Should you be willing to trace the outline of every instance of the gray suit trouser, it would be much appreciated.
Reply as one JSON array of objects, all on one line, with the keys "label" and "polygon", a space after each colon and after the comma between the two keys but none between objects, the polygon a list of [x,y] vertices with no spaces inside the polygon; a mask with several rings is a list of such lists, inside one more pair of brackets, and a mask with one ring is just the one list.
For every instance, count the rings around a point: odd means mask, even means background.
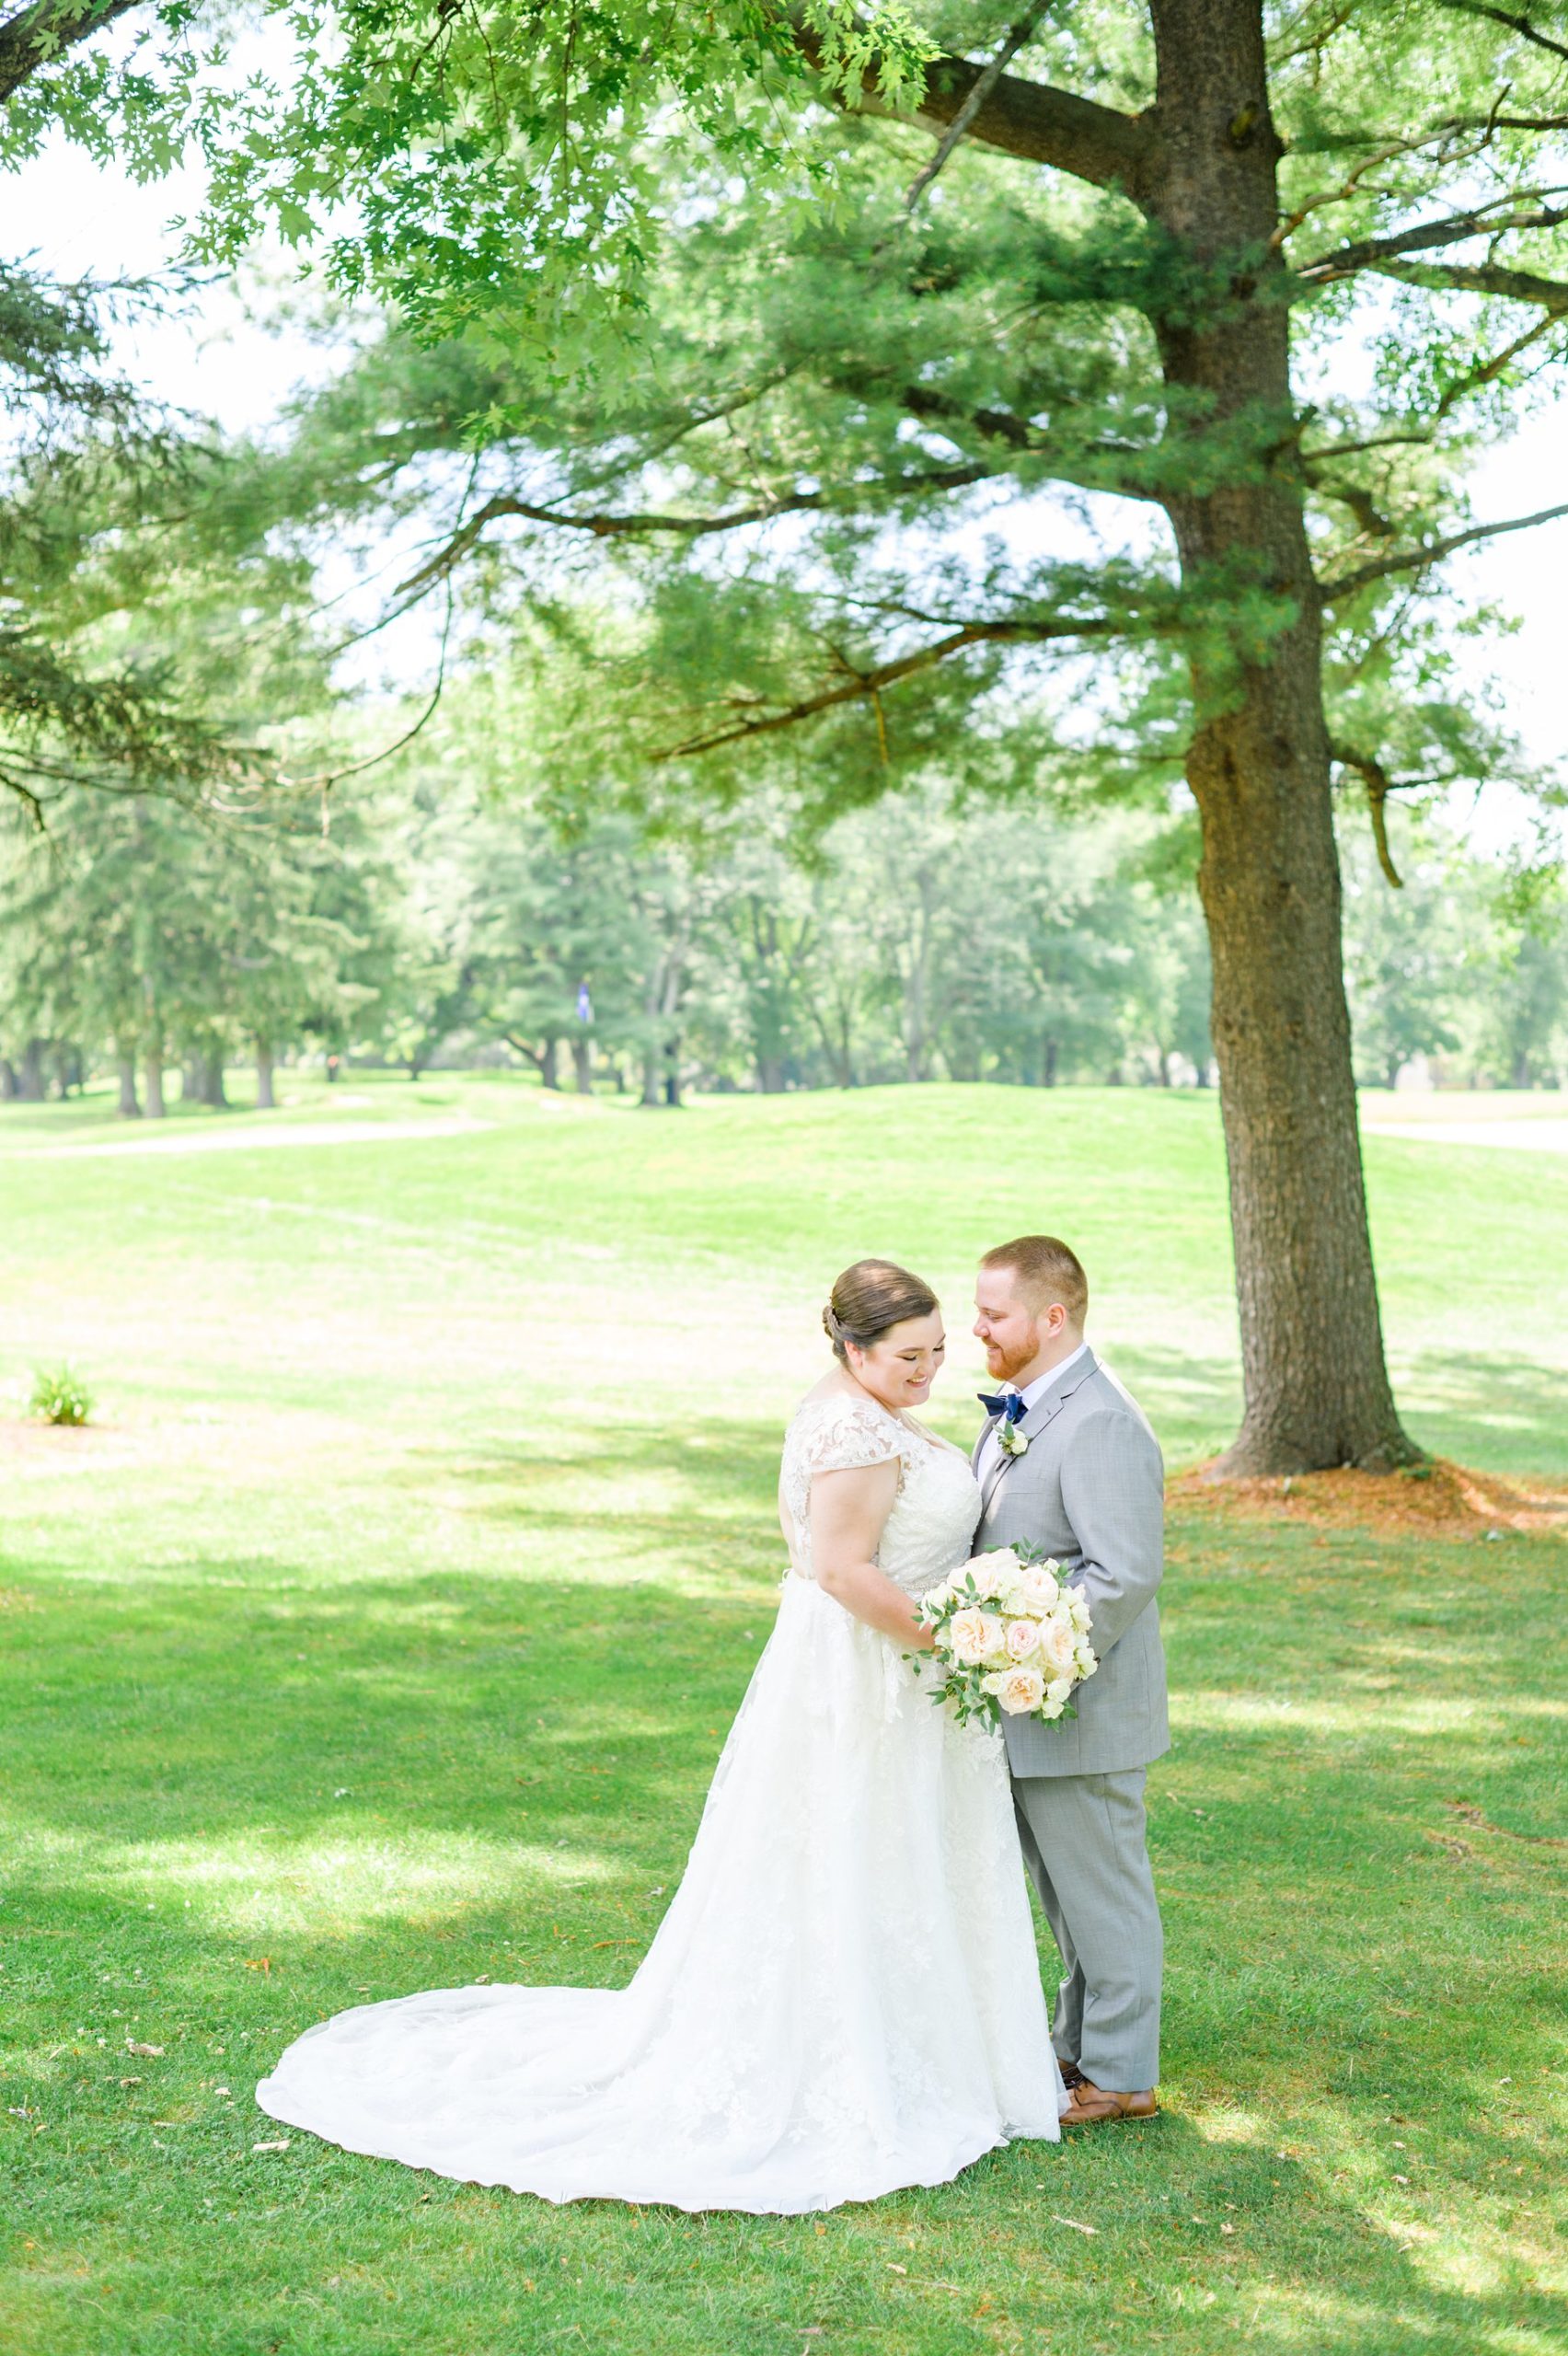
[{"label": "gray suit trouser", "polygon": [[1059,2061],[1076,2063],[1098,2087],[1125,2093],[1150,2089],[1158,2084],[1162,1933],[1146,1843],[1144,1794],[1147,1771],[1141,1767],[1114,1773],[1014,1777],[1013,1795],[1022,1853],[1066,1967],[1052,2017],[1052,2038]]}]

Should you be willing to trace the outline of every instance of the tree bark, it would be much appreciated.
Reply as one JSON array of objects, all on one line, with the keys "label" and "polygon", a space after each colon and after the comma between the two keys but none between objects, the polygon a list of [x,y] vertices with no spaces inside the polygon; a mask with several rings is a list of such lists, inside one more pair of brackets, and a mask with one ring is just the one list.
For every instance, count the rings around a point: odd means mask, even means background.
[{"label": "tree bark", "polygon": [[36,1038],[26,1041],[17,1084],[17,1095],[23,1102],[42,1102],[45,1094],[45,1080],[43,1059],[44,1042]]},{"label": "tree bark", "polygon": [[213,1049],[195,1049],[190,1052],[182,1071],[181,1091],[182,1099],[217,1109],[227,1109],[223,1057],[220,1051]]},{"label": "tree bark", "polygon": [[145,1116],[151,1119],[161,1119],[167,1116],[164,1089],[163,1046],[160,1039],[147,1044],[144,1053],[144,1085]]},{"label": "tree bark", "polygon": [[593,1045],[591,1037],[585,1033],[573,1034],[571,1047],[576,1090],[580,1095],[593,1095]]},{"label": "tree bark", "polygon": [[140,1118],[142,1110],[137,1092],[134,1055],[121,1053],[117,1057],[118,1080],[119,1086],[118,1111],[121,1117]]},{"label": "tree bark", "polygon": [[258,1042],[256,1047],[257,1095],[257,1109],[275,1109],[274,1073],[274,1054],[270,1045]]},{"label": "tree bark", "polygon": [[14,1066],[8,1058],[0,1057],[0,1101],[14,1101],[18,1093],[17,1076]]},{"label": "tree bark", "polygon": [[[1250,629],[1240,611],[1228,621],[1228,653],[1214,653],[1220,632],[1198,631],[1191,667],[1197,718],[1187,771],[1203,826],[1200,884],[1213,956],[1213,1029],[1228,1157],[1245,1392],[1244,1424],[1220,1469],[1242,1475],[1353,1464],[1382,1470],[1419,1455],[1401,1428],[1387,1376],[1365,1200],[1341,941],[1341,890],[1332,821],[1329,745],[1322,706],[1320,614],[1299,489],[1287,473],[1255,459],[1212,490],[1168,499],[1185,586],[1196,607],[1244,595],[1273,601],[1274,624]],[[1280,261],[1268,244],[1277,219],[1277,140],[1269,114],[1260,0],[1152,0],[1163,167],[1155,210],[1166,229],[1201,263],[1228,265],[1230,301],[1157,323],[1167,381],[1264,453],[1272,439],[1288,451],[1294,413]]]}]

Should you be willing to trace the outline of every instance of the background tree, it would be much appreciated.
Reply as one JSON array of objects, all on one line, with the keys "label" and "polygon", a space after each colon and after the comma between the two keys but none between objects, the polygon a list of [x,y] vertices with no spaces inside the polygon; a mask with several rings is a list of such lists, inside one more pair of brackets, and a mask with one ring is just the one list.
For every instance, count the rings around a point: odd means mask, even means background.
[{"label": "background tree", "polygon": [[[726,792],[735,751],[788,727],[813,730],[808,799],[838,803],[898,782],[982,720],[997,783],[1052,781],[1039,649],[1131,648],[1185,684],[1182,722],[1142,745],[1182,768],[1198,804],[1248,1398],[1236,1470],[1406,1457],[1384,1369],[1356,1137],[1332,811],[1334,765],[1389,764],[1388,744],[1343,735],[1377,703],[1356,690],[1373,653],[1415,706],[1425,688],[1391,599],[1476,536],[1456,487],[1470,442],[1560,341],[1563,42],[1544,19],[1445,5],[1304,6],[1270,20],[1258,0],[1131,0],[1004,20],[965,10],[964,40],[990,33],[990,55],[945,51],[946,15],[922,11],[923,87],[906,38],[876,52],[823,12],[711,18],[711,38],[682,57],[679,141],[653,127],[673,60],[609,15],[554,44],[555,19],[452,18],[417,69],[409,20],[409,110],[464,125],[461,179],[426,150],[382,196],[379,232],[335,249],[340,272],[401,297],[424,332],[462,322],[485,351],[550,349],[487,409],[488,459],[429,580],[500,535],[527,547],[576,537],[613,566],[643,626],[608,656],[584,757],[601,767],[609,735],[677,768],[686,791]],[[1021,529],[1021,508],[1053,485],[1124,502],[1131,520],[1107,555]],[[348,58],[299,101],[313,151],[368,153],[352,108],[363,38],[351,18]],[[613,372],[591,283],[651,312],[659,365]],[[221,191],[236,238],[270,202],[310,202],[284,170]],[[1381,352],[1363,399],[1324,392],[1325,357],[1341,336]],[[568,286],[588,299],[575,330],[559,306]],[[787,149],[769,129],[781,98],[791,110]]]}]

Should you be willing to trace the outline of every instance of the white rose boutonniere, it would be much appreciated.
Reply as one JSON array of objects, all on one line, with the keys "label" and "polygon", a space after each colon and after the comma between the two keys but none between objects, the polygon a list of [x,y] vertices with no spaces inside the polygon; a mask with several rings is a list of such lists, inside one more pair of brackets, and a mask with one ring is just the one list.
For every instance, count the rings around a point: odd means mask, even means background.
[{"label": "white rose boutonniere", "polygon": [[1008,1457],[1020,1457],[1026,1452],[1030,1445],[1030,1440],[1018,1423],[1004,1420],[997,1428],[997,1440],[1002,1450]]}]

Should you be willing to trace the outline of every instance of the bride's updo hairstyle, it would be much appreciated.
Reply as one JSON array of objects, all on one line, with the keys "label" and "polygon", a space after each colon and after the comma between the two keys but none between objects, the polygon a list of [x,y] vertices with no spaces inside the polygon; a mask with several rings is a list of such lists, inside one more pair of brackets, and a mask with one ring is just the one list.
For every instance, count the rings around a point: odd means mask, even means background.
[{"label": "bride's updo hairstyle", "polygon": [[872,1258],[855,1263],[837,1276],[822,1319],[836,1358],[847,1364],[847,1344],[867,1350],[889,1329],[905,1321],[932,1314],[939,1307],[936,1295],[923,1280],[894,1263]]}]

